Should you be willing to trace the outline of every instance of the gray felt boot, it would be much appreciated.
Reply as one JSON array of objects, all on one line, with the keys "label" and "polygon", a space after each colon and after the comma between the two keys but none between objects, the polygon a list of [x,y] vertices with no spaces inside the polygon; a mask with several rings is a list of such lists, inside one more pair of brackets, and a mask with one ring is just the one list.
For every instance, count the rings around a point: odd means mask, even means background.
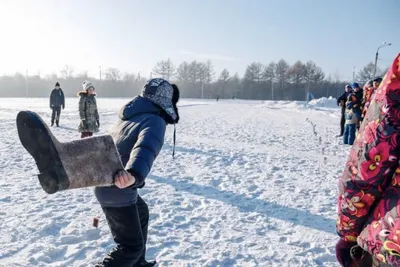
[{"label": "gray felt boot", "polygon": [[104,186],[112,184],[114,175],[119,171],[124,169],[114,142],[110,135],[105,135],[71,141],[63,143],[57,140],[43,121],[38,114],[30,111],[21,111],[17,116],[17,127],[20,140],[25,149],[31,154],[35,161],[40,173],[38,176],[42,188],[49,194],[64,190],[78,188],[94,186]]}]

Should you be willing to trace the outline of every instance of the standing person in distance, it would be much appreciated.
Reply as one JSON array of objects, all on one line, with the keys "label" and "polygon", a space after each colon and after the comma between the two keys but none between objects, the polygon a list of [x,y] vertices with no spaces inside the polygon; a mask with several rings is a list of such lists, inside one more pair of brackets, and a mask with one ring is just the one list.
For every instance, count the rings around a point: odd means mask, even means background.
[{"label": "standing person in distance", "polygon": [[54,124],[54,120],[56,122],[56,126],[59,127],[59,121],[61,112],[61,108],[64,109],[65,107],[65,99],[64,94],[61,88],[60,89],[60,85],[58,82],[55,84],[55,88],[52,91],[50,95],[50,107],[52,110],[51,122],[51,126],[55,125]]},{"label": "standing person in distance", "polygon": [[348,98],[348,97],[352,92],[352,88],[349,84],[345,86],[345,91],[337,100],[337,105],[340,106],[341,106],[341,113],[340,130],[340,134],[336,137],[342,137],[344,133],[345,120],[346,102]]},{"label": "standing person in distance", "polygon": [[117,247],[109,252],[101,262],[95,267],[153,267],[157,262],[147,262],[145,258],[149,212],[147,204],[138,194],[137,189],[144,186],[146,178],[150,172],[154,161],[157,157],[163,145],[166,127],[169,123],[175,125],[179,120],[177,105],[179,98],[179,91],[178,87],[161,78],[156,78],[148,81],[144,86],[141,94],[121,108],[118,121],[110,131],[120,155],[122,163],[125,167],[125,171],[119,172],[115,178],[115,185],[104,187],[95,187],[95,193],[96,197],[101,206]]},{"label": "standing person in distance", "polygon": [[97,107],[97,103],[95,97],[95,89],[92,83],[86,81],[82,82],[83,91],[79,92],[78,95],[80,97],[79,104],[79,114],[81,122],[80,123],[78,129],[81,134],[81,138],[90,137],[95,133],[99,131],[100,124],[99,119],[99,115]]}]

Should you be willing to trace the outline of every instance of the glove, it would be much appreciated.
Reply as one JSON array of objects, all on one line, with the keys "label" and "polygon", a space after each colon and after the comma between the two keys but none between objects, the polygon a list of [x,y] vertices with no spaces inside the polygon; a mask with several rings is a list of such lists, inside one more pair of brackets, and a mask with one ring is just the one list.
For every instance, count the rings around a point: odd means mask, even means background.
[{"label": "glove", "polygon": [[368,260],[372,259],[369,257],[363,257],[368,253],[362,249],[362,248],[358,246],[356,242],[347,242],[340,238],[336,245],[336,257],[341,266],[346,267],[367,266],[371,266],[369,265],[359,265],[361,261]]},{"label": "glove", "polygon": [[62,108],[63,109],[66,107],[63,105]]},{"label": "glove", "polygon": [[97,126],[100,127],[100,123],[98,119],[97,122]]}]

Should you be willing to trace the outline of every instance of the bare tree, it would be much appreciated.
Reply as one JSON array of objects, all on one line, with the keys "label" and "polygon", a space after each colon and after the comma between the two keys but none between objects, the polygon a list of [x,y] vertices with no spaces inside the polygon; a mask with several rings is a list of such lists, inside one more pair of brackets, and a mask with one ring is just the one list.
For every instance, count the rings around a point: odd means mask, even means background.
[{"label": "bare tree", "polygon": [[334,81],[335,83],[339,83],[340,81],[340,73],[339,69],[336,69],[335,73],[334,74]]},{"label": "bare tree", "polygon": [[223,98],[225,94],[225,90],[231,78],[228,70],[226,68],[224,69],[223,69],[219,77],[218,82],[220,85],[221,90],[222,88],[222,92],[221,94]]},{"label": "bare tree", "polygon": [[[365,82],[370,79],[373,79],[374,70],[375,66],[373,62],[370,62],[360,70],[357,76],[357,80],[360,81]],[[376,73],[382,73],[382,71],[378,66],[377,69]]]},{"label": "bare tree", "polygon": [[108,68],[106,71],[105,75],[105,79],[108,80],[112,81],[116,81],[120,80],[121,76],[121,72],[116,68]]},{"label": "bare tree", "polygon": [[226,69],[223,69],[219,77],[218,81],[220,82],[227,83],[225,82],[229,81],[230,77],[230,75],[229,71],[225,68]]},{"label": "bare tree", "polygon": [[176,70],[172,61],[168,58],[167,60],[163,60],[156,63],[156,65],[153,69],[153,72],[163,78],[168,80],[172,78],[176,75]]},{"label": "bare tree", "polygon": [[307,83],[305,90],[306,97],[307,99],[307,95],[310,90],[311,86],[316,83],[321,82],[325,77],[325,75],[321,68],[316,65],[313,61],[308,61],[305,65],[305,80]]},{"label": "bare tree", "polygon": [[288,68],[287,72],[288,78],[289,81],[294,84],[298,87],[305,79],[305,66],[301,61],[297,61],[292,66]]},{"label": "bare tree", "polygon": [[268,81],[272,82],[273,80],[276,76],[276,63],[274,62],[270,62],[265,68],[263,74],[264,79]]},{"label": "bare tree", "polygon": [[279,83],[281,89],[284,88],[284,87],[287,82],[287,71],[289,67],[288,63],[285,60],[281,59],[276,65],[276,76]]},{"label": "bare tree", "polygon": [[230,78],[229,83],[229,90],[231,93],[233,98],[237,97],[237,96],[241,90],[241,80],[238,73],[236,73]]},{"label": "bare tree", "polygon": [[75,71],[74,68],[68,65],[65,65],[60,71],[61,77],[65,79],[69,79],[72,78]]},{"label": "bare tree", "polygon": [[190,67],[188,62],[184,61],[178,66],[177,71],[177,80],[183,82],[185,84],[189,81],[190,77],[189,78],[190,72]]},{"label": "bare tree", "polygon": [[211,60],[208,60],[205,64],[206,79],[205,81],[207,84],[211,83],[214,77],[215,73],[214,66],[212,64]]},{"label": "bare tree", "polygon": [[76,77],[82,80],[86,80],[89,79],[88,71],[83,71],[79,73],[79,75],[78,73]]},{"label": "bare tree", "polygon": [[125,73],[122,79],[123,81],[128,82],[133,82],[138,78],[134,75],[136,74],[130,73]]},{"label": "bare tree", "polygon": [[262,81],[264,76],[263,73],[263,65],[259,62],[254,62],[247,66],[245,73],[244,78],[247,82],[256,83]]},{"label": "bare tree", "polygon": [[261,93],[261,86],[260,82],[263,81],[264,76],[263,73],[264,66],[259,62],[254,62],[247,66],[244,76],[244,84],[248,91],[248,96],[252,99],[258,98]]}]

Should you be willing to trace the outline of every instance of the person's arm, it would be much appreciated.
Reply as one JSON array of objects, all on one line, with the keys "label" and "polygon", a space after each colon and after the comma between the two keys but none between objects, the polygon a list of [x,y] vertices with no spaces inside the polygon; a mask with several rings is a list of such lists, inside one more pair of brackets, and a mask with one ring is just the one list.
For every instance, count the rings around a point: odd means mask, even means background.
[{"label": "person's arm", "polygon": [[342,96],[341,94],[337,100],[337,105],[339,106],[341,101],[343,101],[345,97],[345,93],[342,94]]},{"label": "person's arm", "polygon": [[361,135],[360,147],[361,154],[357,153],[353,146],[345,169],[339,182],[338,211],[337,232],[341,238],[348,242],[355,242],[357,238],[371,214],[371,210],[374,205],[381,197],[386,188],[391,182],[393,175],[397,168],[400,155],[398,141],[395,137],[400,134],[400,130],[396,129],[389,124],[388,118],[393,118],[397,112],[395,107],[390,107],[379,124],[375,120],[368,124]]},{"label": "person's arm", "polygon": [[85,101],[86,101],[85,97],[81,96],[79,102],[79,112],[80,118],[83,122],[86,119],[85,114]]},{"label": "person's arm", "polygon": [[95,100],[96,102],[95,101],[96,105],[95,114],[96,121],[99,121],[99,116],[97,104],[97,100]]},{"label": "person's arm", "polygon": [[64,93],[61,89],[62,99],[62,107],[64,110],[65,106],[65,98]]},{"label": "person's arm", "polygon": [[49,97],[50,103],[49,104],[50,108],[52,108],[54,101],[54,91],[53,89],[50,95],[50,99]]},{"label": "person's arm", "polygon": [[157,116],[153,116],[146,121],[141,128],[136,142],[131,151],[129,160],[124,168],[135,178],[135,182],[132,187],[139,187],[143,184],[145,179],[150,172],[154,161],[158,155],[163,145],[164,141],[164,137],[166,128],[166,124],[164,120]]}]

